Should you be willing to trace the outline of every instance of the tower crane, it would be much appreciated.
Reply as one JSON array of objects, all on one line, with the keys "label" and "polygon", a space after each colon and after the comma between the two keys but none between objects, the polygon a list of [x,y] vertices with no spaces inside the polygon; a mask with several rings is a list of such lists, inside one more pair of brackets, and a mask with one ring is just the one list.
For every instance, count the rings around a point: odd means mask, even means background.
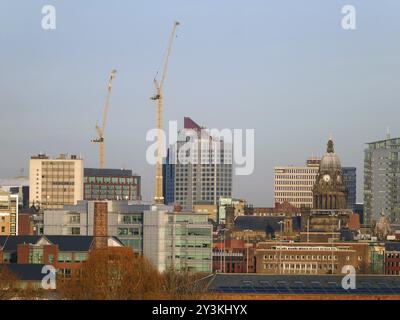
[{"label": "tower crane", "polygon": [[156,183],[155,195],[154,199],[157,204],[161,204],[164,202],[163,191],[162,161],[162,154],[161,149],[164,144],[162,140],[163,138],[162,132],[163,128],[163,88],[167,73],[169,60],[172,49],[173,43],[175,37],[177,26],[181,23],[177,22],[174,22],[173,29],[170,36],[168,45],[166,53],[164,60],[163,69],[160,81],[157,81],[157,73],[153,81],[155,89],[155,94],[149,99],[156,101],[157,114],[157,118],[156,123],[158,131],[157,136],[157,152],[156,175]]},{"label": "tower crane", "polygon": [[98,143],[99,145],[99,168],[104,168],[105,162],[105,140],[104,133],[106,125],[107,117],[109,106],[110,99],[112,90],[112,82],[115,77],[117,71],[116,70],[112,70],[112,71],[109,78],[107,92],[106,100],[104,106],[102,122],[101,126],[99,126],[97,122],[95,127],[97,134],[97,138],[91,140],[92,143]]}]

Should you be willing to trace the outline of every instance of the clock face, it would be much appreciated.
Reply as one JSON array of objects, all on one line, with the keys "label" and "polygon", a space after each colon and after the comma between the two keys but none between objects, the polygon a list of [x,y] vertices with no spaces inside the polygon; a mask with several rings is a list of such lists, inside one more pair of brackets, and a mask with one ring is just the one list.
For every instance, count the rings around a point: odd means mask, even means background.
[{"label": "clock face", "polygon": [[326,174],[323,176],[323,178],[325,182],[329,182],[330,180],[330,175]]}]

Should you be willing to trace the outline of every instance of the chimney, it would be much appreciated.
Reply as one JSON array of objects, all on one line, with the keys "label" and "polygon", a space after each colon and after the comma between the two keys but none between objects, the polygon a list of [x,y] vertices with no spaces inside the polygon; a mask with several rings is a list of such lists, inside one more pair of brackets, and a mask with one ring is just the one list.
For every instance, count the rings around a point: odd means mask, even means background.
[{"label": "chimney", "polygon": [[93,231],[94,239],[94,249],[98,249],[107,247],[108,233],[108,209],[107,202],[94,202],[94,227]]}]

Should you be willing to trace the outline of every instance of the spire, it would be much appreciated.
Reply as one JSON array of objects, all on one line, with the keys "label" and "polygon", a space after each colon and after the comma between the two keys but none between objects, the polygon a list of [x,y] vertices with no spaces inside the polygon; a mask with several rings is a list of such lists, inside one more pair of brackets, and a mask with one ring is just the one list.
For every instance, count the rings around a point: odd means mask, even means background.
[{"label": "spire", "polygon": [[330,137],[327,144],[327,153],[334,153],[334,144],[332,138]]},{"label": "spire", "polygon": [[391,137],[390,132],[390,128],[388,125],[386,132],[387,130],[386,135],[386,139],[390,139]]}]

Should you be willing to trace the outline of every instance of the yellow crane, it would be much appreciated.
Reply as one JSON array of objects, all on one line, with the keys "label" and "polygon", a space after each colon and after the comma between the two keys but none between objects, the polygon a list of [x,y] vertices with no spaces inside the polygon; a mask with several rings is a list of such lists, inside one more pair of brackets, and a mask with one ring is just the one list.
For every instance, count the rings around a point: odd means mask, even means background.
[{"label": "yellow crane", "polygon": [[106,124],[109,105],[112,89],[112,82],[115,77],[115,75],[117,71],[113,69],[110,75],[108,83],[107,94],[105,103],[103,113],[102,125],[100,127],[97,122],[95,127],[97,134],[97,138],[91,140],[92,143],[98,143],[99,145],[99,168],[104,168],[105,162],[105,139],[104,135]]},{"label": "yellow crane", "polygon": [[157,152],[156,175],[156,183],[155,195],[154,199],[157,204],[161,204],[164,202],[163,191],[162,160],[162,154],[161,149],[164,144],[162,142],[163,137],[162,133],[163,127],[163,88],[167,73],[168,65],[173,43],[175,36],[177,27],[180,23],[178,22],[174,22],[173,29],[170,36],[166,54],[164,59],[164,63],[161,78],[159,82],[157,80],[157,73],[153,81],[156,93],[149,99],[156,101],[157,105],[157,119],[156,123],[158,131],[157,136]]}]

